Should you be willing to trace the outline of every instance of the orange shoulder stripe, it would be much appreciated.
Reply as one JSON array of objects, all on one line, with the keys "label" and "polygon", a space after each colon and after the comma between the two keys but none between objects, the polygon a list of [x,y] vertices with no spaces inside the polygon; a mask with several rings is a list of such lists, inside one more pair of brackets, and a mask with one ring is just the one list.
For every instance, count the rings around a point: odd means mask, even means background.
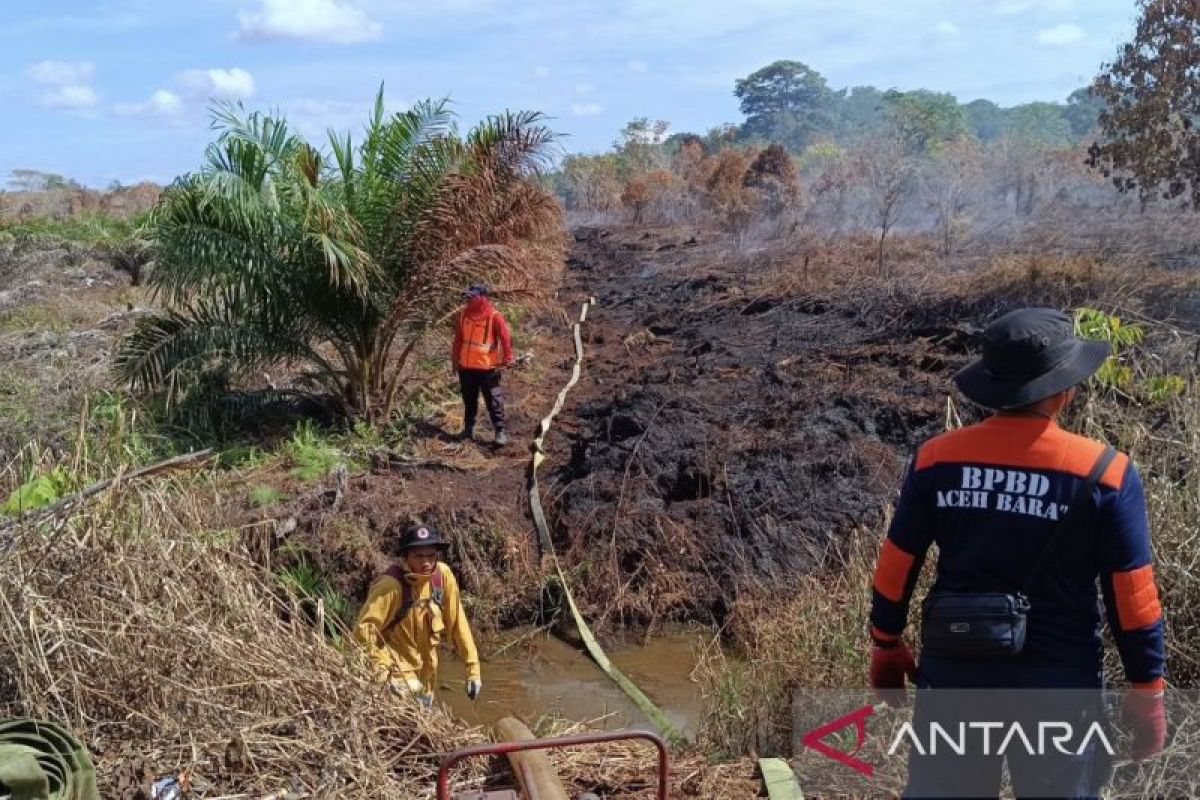
[{"label": "orange shoulder stripe", "polygon": [[[1062,430],[1054,425],[1047,425],[1021,418],[993,418],[985,422],[940,435],[922,445],[918,451],[915,469],[920,470],[942,463],[968,463],[1061,472],[1085,478],[1104,449],[1104,444]],[[1118,491],[1122,485],[1130,463],[1128,456],[1120,452],[1101,479],[1100,484]]]},{"label": "orange shoulder stripe", "polygon": [[877,592],[891,602],[901,602],[903,597],[915,557],[901,549],[890,540],[885,538],[876,568],[873,584]]},{"label": "orange shoulder stripe", "polygon": [[1161,618],[1162,612],[1153,572],[1152,566],[1148,565],[1129,571],[1113,573],[1112,577],[1114,598],[1116,603],[1120,627],[1124,631],[1131,631],[1143,629],[1155,623]]}]

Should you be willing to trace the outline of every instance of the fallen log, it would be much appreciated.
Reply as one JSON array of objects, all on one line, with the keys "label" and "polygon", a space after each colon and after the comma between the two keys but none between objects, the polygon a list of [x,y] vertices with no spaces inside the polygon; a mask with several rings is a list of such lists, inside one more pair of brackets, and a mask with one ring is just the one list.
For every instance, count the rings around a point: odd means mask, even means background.
[{"label": "fallen log", "polygon": [[37,523],[54,517],[109,489],[119,483],[126,483],[181,469],[192,468],[208,460],[214,454],[211,448],[174,457],[109,478],[92,484],[80,491],[59,500],[49,505],[14,518],[0,521],[0,532],[6,531],[22,523]]}]

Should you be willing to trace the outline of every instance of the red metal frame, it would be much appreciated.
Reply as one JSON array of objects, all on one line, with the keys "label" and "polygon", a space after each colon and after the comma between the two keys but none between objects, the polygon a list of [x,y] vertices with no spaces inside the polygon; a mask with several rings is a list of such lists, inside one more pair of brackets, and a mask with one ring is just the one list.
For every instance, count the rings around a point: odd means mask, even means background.
[{"label": "red metal frame", "polygon": [[668,788],[670,771],[668,747],[665,741],[655,733],[643,731],[616,731],[588,734],[580,734],[544,739],[516,742],[506,742],[470,747],[450,754],[443,760],[439,772],[437,788],[437,800],[451,800],[449,781],[450,770],[460,761],[478,756],[506,755],[515,752],[562,748],[626,740],[641,739],[652,743],[657,748],[659,780],[657,800],[668,800]]}]

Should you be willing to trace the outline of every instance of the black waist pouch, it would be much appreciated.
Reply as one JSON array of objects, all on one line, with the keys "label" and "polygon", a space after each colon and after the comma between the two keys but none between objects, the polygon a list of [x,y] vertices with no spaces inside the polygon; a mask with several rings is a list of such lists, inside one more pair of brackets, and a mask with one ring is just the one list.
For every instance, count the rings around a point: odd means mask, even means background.
[{"label": "black waist pouch", "polygon": [[1029,602],[1023,595],[1002,593],[964,593],[938,592],[929,596],[923,605],[922,640],[922,653],[931,655],[958,658],[992,658],[1019,654],[1025,646]]},{"label": "black waist pouch", "polygon": [[928,597],[923,606],[922,652],[927,654],[957,658],[990,658],[1016,655],[1022,652],[1025,644],[1030,603],[1027,598],[1062,533],[1082,525],[1089,515],[1093,490],[1116,456],[1116,450],[1106,447],[1074,494],[1067,512],[1055,525],[1019,591],[1013,593],[991,592],[935,592]]}]

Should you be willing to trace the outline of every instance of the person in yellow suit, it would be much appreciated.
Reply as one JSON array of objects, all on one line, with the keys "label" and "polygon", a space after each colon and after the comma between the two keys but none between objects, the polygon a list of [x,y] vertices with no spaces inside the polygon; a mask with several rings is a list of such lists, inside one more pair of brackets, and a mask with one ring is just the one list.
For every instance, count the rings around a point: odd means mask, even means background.
[{"label": "person in yellow suit", "polygon": [[356,622],[355,636],[365,648],[380,677],[388,680],[396,691],[409,693],[427,707],[431,707],[438,674],[438,647],[447,632],[467,670],[466,693],[471,700],[476,700],[482,689],[479,657],[463,606],[457,580],[449,566],[440,561],[440,554],[449,546],[433,527],[422,525],[407,529],[401,548],[401,563],[392,567],[374,581]]}]

